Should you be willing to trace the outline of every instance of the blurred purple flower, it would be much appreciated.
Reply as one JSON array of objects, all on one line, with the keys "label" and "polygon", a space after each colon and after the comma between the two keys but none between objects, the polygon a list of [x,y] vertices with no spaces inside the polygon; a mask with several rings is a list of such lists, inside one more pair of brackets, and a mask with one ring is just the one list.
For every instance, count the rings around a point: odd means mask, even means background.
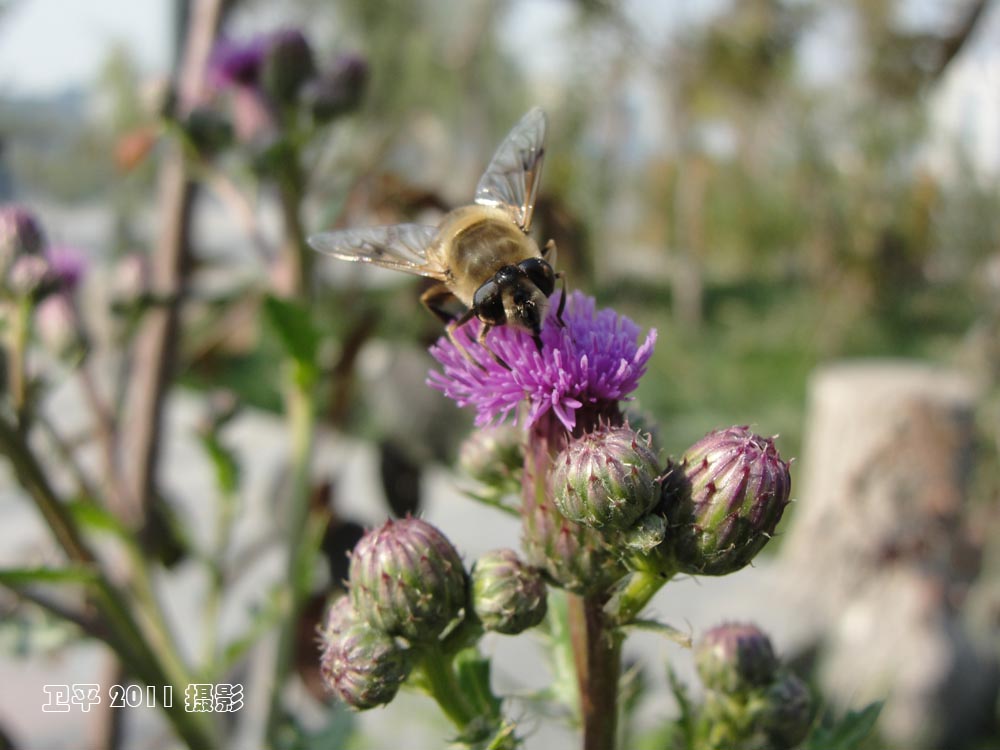
[{"label": "blurred purple flower", "polygon": [[[561,328],[550,313],[541,331],[542,350],[538,351],[530,334],[509,326],[497,327],[487,337],[488,346],[511,367],[506,369],[475,341],[481,323],[475,319],[455,333],[463,338],[472,362],[445,336],[429,350],[443,367],[444,372],[432,371],[427,382],[462,406],[473,405],[477,411],[476,424],[480,426],[503,421],[524,400],[528,405],[527,421],[531,426],[550,410],[569,431],[575,427],[577,409],[626,399],[637,386],[652,353],[656,338],[656,329],[651,329],[642,343],[638,343],[640,329],[634,322],[610,309],[597,311],[594,299],[576,291],[568,298]],[[556,292],[549,307],[558,308],[559,296]]]},{"label": "blurred purple flower", "polygon": [[86,273],[88,264],[87,258],[78,248],[64,245],[57,245],[46,248],[45,256],[49,264],[49,275],[58,286],[59,290],[70,293],[75,290]]},{"label": "blurred purple flower", "polygon": [[254,87],[257,83],[266,53],[271,43],[271,35],[261,35],[247,40],[235,40],[224,38],[218,40],[209,59],[207,72],[209,84],[216,89],[224,89],[232,87]]}]

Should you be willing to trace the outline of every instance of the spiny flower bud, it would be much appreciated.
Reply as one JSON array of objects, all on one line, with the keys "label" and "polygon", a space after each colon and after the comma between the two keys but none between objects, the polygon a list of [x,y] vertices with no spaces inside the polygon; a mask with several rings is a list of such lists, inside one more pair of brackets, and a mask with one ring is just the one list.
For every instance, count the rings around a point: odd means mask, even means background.
[{"label": "spiny flower bud", "polygon": [[778,663],[770,639],[763,631],[753,624],[726,623],[712,628],[705,633],[695,650],[696,667],[702,682],[707,689],[729,694],[736,694],[758,686],[766,685],[774,676]]},{"label": "spiny flower bud", "polygon": [[808,686],[794,674],[784,673],[763,691],[760,725],[775,747],[788,748],[796,746],[803,741],[808,734],[811,726],[811,696]]},{"label": "spiny flower bud", "polygon": [[49,280],[50,268],[48,261],[41,255],[20,255],[11,265],[7,275],[6,286],[8,291],[16,297],[28,297],[34,295],[41,290],[44,284]]},{"label": "spiny flower bud", "polygon": [[656,481],[658,466],[647,435],[642,437],[626,426],[600,428],[571,442],[555,459],[552,482],[555,504],[567,519],[596,528],[627,529],[654,507],[659,498],[659,487]]},{"label": "spiny flower bud", "polygon": [[327,636],[320,664],[320,672],[325,683],[335,696],[354,709],[364,710],[388,703],[394,698],[400,686],[408,676],[411,666],[408,652],[400,647],[392,637],[363,623],[354,623],[341,632]]},{"label": "spiny flower bud", "polygon": [[40,225],[32,212],[22,206],[15,204],[0,205],[0,275],[5,275],[7,270],[16,258],[25,255],[40,255],[44,249],[45,241]]},{"label": "spiny flower bud", "polygon": [[515,635],[538,624],[543,620],[547,610],[546,585],[539,571],[524,564],[512,549],[502,549],[488,553],[477,560],[471,574],[471,596],[473,609],[486,629],[504,634]]},{"label": "spiny flower bud", "polygon": [[321,627],[321,633],[324,638],[332,638],[341,634],[358,621],[358,616],[351,601],[351,597],[346,593],[341,595],[329,605]]},{"label": "spiny flower bud", "polygon": [[570,592],[584,595],[603,592],[627,573],[627,569],[611,548],[601,532],[569,520],[549,501],[533,503],[525,512],[522,545],[529,563],[542,569],[556,584]]},{"label": "spiny flower bud", "polygon": [[311,47],[301,32],[297,30],[289,29],[275,34],[271,39],[263,58],[261,73],[261,87],[278,104],[291,104],[305,82],[314,76],[316,69]]},{"label": "spiny flower bud", "polygon": [[511,425],[501,425],[474,430],[463,443],[460,450],[458,462],[461,469],[472,478],[498,492],[517,492],[520,487],[520,475],[524,465],[523,438],[523,431]]},{"label": "spiny flower bud", "polygon": [[789,501],[790,479],[788,464],[782,460],[771,439],[758,436],[744,426],[711,432],[688,450],[682,459],[682,469],[690,488],[665,509],[671,526],[674,554],[680,570],[691,574],[724,575],[745,567],[770,539]]},{"label": "spiny flower bud", "polygon": [[448,539],[432,525],[418,518],[406,518],[398,521],[389,520],[381,527],[370,531],[359,541],[352,554],[349,571],[350,589],[353,604],[361,619],[384,632],[420,642],[433,640],[460,614],[466,600],[466,575],[459,555]]},{"label": "spiny flower bud", "polygon": [[308,82],[303,89],[303,100],[317,122],[324,123],[353,110],[360,104],[366,88],[369,74],[367,62],[363,58],[353,55],[345,55],[338,60],[333,68]]}]

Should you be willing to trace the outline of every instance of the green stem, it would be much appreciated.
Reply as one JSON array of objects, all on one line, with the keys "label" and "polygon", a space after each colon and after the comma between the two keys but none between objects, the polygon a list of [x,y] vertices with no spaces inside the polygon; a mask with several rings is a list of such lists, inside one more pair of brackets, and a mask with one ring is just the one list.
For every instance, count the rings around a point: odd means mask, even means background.
[{"label": "green stem", "polygon": [[604,608],[605,612],[616,625],[626,625],[634,621],[641,611],[663,585],[669,581],[671,576],[666,576],[646,571],[634,571],[626,580],[625,585],[614,594]]},{"label": "green stem", "polygon": [[10,380],[10,389],[15,412],[18,418],[19,427],[22,431],[26,429],[29,410],[28,395],[27,352],[30,335],[33,303],[27,294],[15,302],[16,308],[11,333],[9,376]]},{"label": "green stem", "polygon": [[[106,628],[101,637],[116,653],[132,674],[147,685],[158,686],[172,685],[176,695],[183,695],[186,685],[176,654],[162,644],[159,652],[150,645],[135,618],[123,593],[111,583],[84,539],[75,521],[50,484],[43,468],[20,432],[5,420],[0,418],[0,452],[9,458],[20,483],[28,491],[56,539],[69,559],[94,569],[98,577],[93,592],[93,600]],[[168,719],[188,746],[195,750],[215,745],[211,726],[204,716],[184,710],[183,703],[175,702],[174,708],[166,709]]]},{"label": "green stem", "polygon": [[289,599],[285,602],[287,610],[278,635],[267,732],[273,744],[283,720],[282,689],[291,670],[295,650],[298,620],[302,605],[310,591],[313,565],[316,553],[315,544],[308,543],[307,530],[309,517],[310,481],[315,432],[316,412],[313,379],[304,375],[301,363],[292,361],[288,363],[289,372],[286,399],[286,411],[291,438],[292,484],[289,502],[289,523],[287,539],[288,561],[286,579],[289,584]]},{"label": "green stem", "polygon": [[419,667],[423,675],[425,691],[436,701],[443,712],[459,730],[463,730],[480,715],[469,702],[459,682],[453,666],[452,659],[444,654],[440,649],[431,647],[427,650]]}]

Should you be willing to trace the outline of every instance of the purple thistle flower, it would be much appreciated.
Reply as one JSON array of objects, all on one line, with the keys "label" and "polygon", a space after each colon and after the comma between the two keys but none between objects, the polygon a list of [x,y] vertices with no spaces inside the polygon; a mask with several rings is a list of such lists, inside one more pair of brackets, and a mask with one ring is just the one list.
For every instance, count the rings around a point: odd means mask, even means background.
[{"label": "purple thistle flower", "polygon": [[246,40],[235,40],[224,38],[218,40],[210,56],[207,73],[210,85],[220,90],[235,86],[250,87],[256,86],[265,56],[273,38],[268,35],[262,35]]},{"label": "purple thistle flower", "polygon": [[44,253],[49,265],[49,276],[57,284],[60,291],[71,293],[76,289],[86,272],[87,268],[87,259],[76,247],[63,245],[49,246]]},{"label": "purple thistle flower", "polygon": [[[656,338],[655,328],[650,330],[644,342],[638,343],[640,328],[634,322],[610,309],[597,311],[594,299],[576,291],[568,298],[561,328],[551,314],[541,329],[542,350],[538,351],[530,334],[510,326],[497,327],[486,336],[489,347],[511,367],[508,371],[475,341],[481,323],[475,319],[454,334],[463,337],[472,362],[446,337],[441,337],[429,351],[442,365],[445,372],[432,371],[427,382],[462,406],[473,405],[477,409],[476,425],[481,426],[504,421],[523,400],[528,403],[527,425],[533,425],[550,410],[570,432],[576,424],[576,413],[580,408],[625,399],[636,388],[652,353]],[[558,308],[559,296],[553,296],[550,308]]]}]

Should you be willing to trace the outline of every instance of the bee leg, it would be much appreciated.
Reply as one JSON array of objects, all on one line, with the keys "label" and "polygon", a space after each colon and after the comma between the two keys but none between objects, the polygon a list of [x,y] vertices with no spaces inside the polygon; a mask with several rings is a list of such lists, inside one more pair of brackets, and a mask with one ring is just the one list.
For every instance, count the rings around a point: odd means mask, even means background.
[{"label": "bee leg", "polygon": [[542,256],[550,265],[554,267],[556,263],[557,251],[557,247],[555,242],[553,239],[549,239],[542,249]]},{"label": "bee leg", "polygon": [[445,306],[453,303],[457,301],[454,295],[445,284],[435,284],[424,292],[420,298],[421,303],[445,325],[449,325],[456,319],[456,315]]},{"label": "bee leg", "polygon": [[456,335],[458,329],[473,317],[473,311],[470,309],[457,318],[453,318],[446,324],[446,334],[451,342],[462,354],[467,360],[483,369],[485,369],[480,363],[476,361]]},{"label": "bee leg", "polygon": [[485,339],[492,327],[484,322],[477,339],[478,343],[489,353],[495,362],[504,368],[509,371],[512,369],[500,356],[489,347]]},{"label": "bee leg", "polygon": [[560,298],[556,313],[556,320],[560,327],[565,327],[565,323],[563,318],[563,314],[566,304],[567,294],[565,274],[560,272],[556,274],[561,281],[561,291]]}]

